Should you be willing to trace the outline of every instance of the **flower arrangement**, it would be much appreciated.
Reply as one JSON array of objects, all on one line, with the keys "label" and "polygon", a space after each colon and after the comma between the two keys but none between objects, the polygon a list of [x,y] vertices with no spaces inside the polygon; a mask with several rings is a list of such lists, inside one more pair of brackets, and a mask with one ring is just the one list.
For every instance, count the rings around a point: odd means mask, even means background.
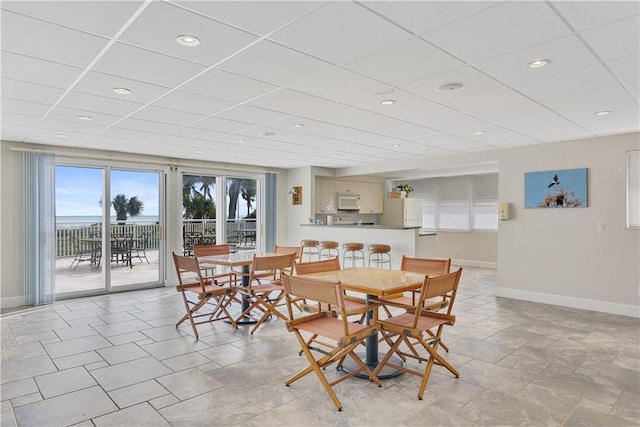
[{"label": "flower arrangement", "polygon": [[401,183],[395,187],[399,191],[403,191],[407,193],[414,191],[412,187],[407,183]]}]

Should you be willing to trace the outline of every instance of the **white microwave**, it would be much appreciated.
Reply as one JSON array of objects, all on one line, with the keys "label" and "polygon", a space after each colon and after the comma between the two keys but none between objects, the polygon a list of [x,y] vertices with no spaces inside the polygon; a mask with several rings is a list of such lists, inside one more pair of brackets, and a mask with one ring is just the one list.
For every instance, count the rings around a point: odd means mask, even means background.
[{"label": "white microwave", "polygon": [[344,210],[355,211],[359,210],[359,205],[360,195],[356,194],[338,193],[338,210]]}]

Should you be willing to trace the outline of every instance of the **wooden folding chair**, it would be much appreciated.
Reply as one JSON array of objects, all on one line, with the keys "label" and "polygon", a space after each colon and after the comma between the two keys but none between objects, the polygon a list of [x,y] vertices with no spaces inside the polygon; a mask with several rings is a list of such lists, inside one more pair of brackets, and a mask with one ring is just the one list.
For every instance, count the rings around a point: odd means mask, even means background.
[{"label": "wooden folding chair", "polygon": [[[451,258],[417,258],[407,257],[403,255],[401,263],[401,270],[422,273],[429,275],[439,275],[450,273]],[[420,292],[419,289],[411,292],[408,296],[404,294],[384,296],[378,299],[388,317],[393,317],[388,307],[391,306],[409,310],[415,305]],[[424,306],[424,310],[433,311],[437,311],[446,307],[448,303],[448,299],[446,295],[441,298],[425,301]],[[439,344],[445,351],[449,351],[449,347],[442,342]]]},{"label": "wooden folding chair", "polygon": [[[227,306],[231,303],[236,290],[232,285],[224,286],[218,285],[214,279],[203,278],[201,268],[197,259],[178,255],[173,252],[173,258],[179,282],[176,290],[181,292],[186,310],[186,314],[176,323],[176,327],[188,319],[192,327],[195,337],[199,337],[196,325],[224,319],[228,319],[234,328],[238,328],[236,323],[227,310]],[[196,301],[191,301],[187,295],[198,297]],[[210,309],[205,312],[197,312],[206,308]],[[207,320],[195,320],[206,316]]]},{"label": "wooden folding chair", "polygon": [[[300,263],[296,262],[295,267],[296,274],[300,275],[318,273],[328,271],[335,271],[341,269],[339,258],[331,258],[319,261],[304,262]],[[366,301],[362,298],[349,295],[345,291],[344,300],[347,316],[359,315],[358,323],[364,323],[367,312],[376,308],[376,305],[372,304],[367,305]],[[306,309],[311,310],[312,308],[310,304],[306,304]]]},{"label": "wooden folding chair", "polygon": [[[221,272],[218,271],[217,266],[206,263],[206,260],[200,260],[201,266],[205,272],[205,276],[215,278],[219,284],[228,282],[236,284],[237,277],[236,272],[231,269]],[[219,244],[215,245],[197,245],[192,247],[193,253],[196,258],[200,258],[208,256],[227,255],[231,253],[229,244]]]},{"label": "wooden folding chair", "polygon": [[[338,410],[342,411],[342,404],[333,390],[332,386],[364,371],[380,388],[382,384],[378,378],[354,351],[366,338],[376,331],[377,326],[371,326],[348,322],[344,301],[344,293],[340,282],[329,282],[285,274],[282,279],[285,288],[288,311],[290,318],[286,323],[288,331],[294,333],[309,363],[307,367],[284,382],[288,386],[311,372],[315,373]],[[335,311],[321,311],[297,318],[293,318],[292,298],[304,297],[332,307]],[[346,357],[351,357],[359,368],[340,376],[332,382],[328,382],[323,370],[334,363],[342,361]],[[326,350],[312,345],[315,341],[306,340],[302,333],[321,337],[332,342]],[[314,357],[314,352],[322,354],[318,358]]]},{"label": "wooden folding chair", "polygon": [[[444,366],[457,378],[459,374],[438,352],[444,325],[453,326],[456,318],[451,314],[458,286],[462,272],[461,268],[455,272],[435,277],[426,276],[415,304],[412,309],[402,314],[382,320],[375,318],[375,323],[380,326],[381,332],[391,344],[390,348],[386,354],[379,363],[373,373],[377,375],[385,365],[423,378],[418,393],[418,398],[422,399],[433,364]],[[446,296],[448,297],[447,313],[440,313],[424,310],[424,303],[431,298]],[[400,355],[404,360],[410,358],[423,362],[427,362],[423,372],[412,369],[407,366],[401,366],[391,363],[391,357],[394,353]],[[400,347],[403,342],[410,352],[402,351],[404,347]],[[420,354],[420,349],[426,350],[427,356]]]},{"label": "wooden folding chair", "polygon": [[281,279],[281,273],[284,271],[291,271],[295,260],[296,253],[286,253],[281,255],[259,256],[254,256],[249,275],[247,286],[237,285],[238,292],[249,302],[248,306],[240,315],[236,320],[239,320],[250,315],[251,311],[255,309],[262,311],[262,315],[258,320],[250,332],[251,336],[257,330],[260,325],[270,317],[274,315],[284,320],[288,320],[287,316],[280,312],[277,308],[282,301],[285,294]]}]

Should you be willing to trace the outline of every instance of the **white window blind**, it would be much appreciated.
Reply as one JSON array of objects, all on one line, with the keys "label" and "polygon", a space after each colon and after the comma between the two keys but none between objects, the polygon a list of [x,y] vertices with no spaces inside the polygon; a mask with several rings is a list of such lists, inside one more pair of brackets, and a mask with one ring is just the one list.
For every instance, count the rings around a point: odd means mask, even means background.
[{"label": "white window blind", "polygon": [[478,175],[472,177],[473,183],[472,223],[471,228],[481,230],[496,230],[498,227],[498,174],[491,174],[489,175]]},{"label": "white window blind", "polygon": [[441,178],[441,188],[438,225],[440,229],[459,230],[471,230],[470,218],[471,194],[470,176],[459,176],[455,177]]},{"label": "white window blind", "polygon": [[627,152],[627,227],[632,228],[640,228],[640,150],[636,150]]}]

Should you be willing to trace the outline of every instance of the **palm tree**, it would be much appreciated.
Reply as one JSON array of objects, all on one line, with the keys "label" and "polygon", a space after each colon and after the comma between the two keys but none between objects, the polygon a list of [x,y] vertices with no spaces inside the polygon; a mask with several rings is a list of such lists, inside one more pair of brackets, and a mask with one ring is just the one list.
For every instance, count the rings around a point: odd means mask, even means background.
[{"label": "palm tree", "polygon": [[111,204],[116,213],[116,219],[120,224],[126,221],[128,216],[137,216],[143,211],[144,207],[144,203],[135,196],[128,198],[123,194],[119,194],[114,197]]},{"label": "palm tree", "polygon": [[216,219],[216,210],[215,203],[201,194],[196,192],[184,205],[185,208],[184,219]]},{"label": "palm tree", "polygon": [[228,190],[229,200],[228,219],[236,219],[236,212],[238,200],[240,192],[241,183],[242,180],[230,178],[228,180]]},{"label": "palm tree", "polygon": [[257,190],[256,185],[256,180],[245,179],[242,180],[241,193],[242,198],[246,201],[247,207],[247,216],[250,216],[251,212],[252,204],[255,200]]}]

